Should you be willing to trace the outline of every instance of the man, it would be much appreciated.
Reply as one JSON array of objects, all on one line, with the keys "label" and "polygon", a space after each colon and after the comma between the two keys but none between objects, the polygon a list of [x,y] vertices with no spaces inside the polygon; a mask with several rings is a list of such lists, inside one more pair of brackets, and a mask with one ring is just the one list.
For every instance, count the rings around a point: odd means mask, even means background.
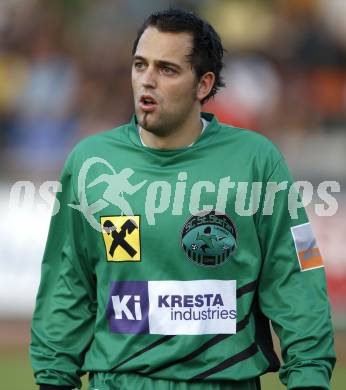
[{"label": "man", "polygon": [[[62,191],[58,196],[60,211],[52,220],[42,267],[42,275],[32,327],[31,357],[36,380],[42,390],[79,388],[81,374],[89,371],[90,389],[260,389],[259,378],[264,372],[279,370],[279,361],[273,350],[269,325],[269,319],[280,339],[284,363],[280,369],[280,378],[288,389],[329,389],[329,381],[335,360],[332,327],[321,258],[303,208],[291,209],[290,185],[292,180],[280,153],[268,140],[258,134],[221,124],[210,114],[201,113],[201,105],[223,85],[221,75],[223,50],[219,37],[211,26],[193,14],[178,10],[169,10],[151,15],[140,30],[133,48],[132,82],[136,114],[130,124],[83,140],[70,155],[62,175]],[[246,188],[243,183],[257,184],[250,195],[249,207],[245,207]],[[126,182],[117,180],[126,173]]]}]

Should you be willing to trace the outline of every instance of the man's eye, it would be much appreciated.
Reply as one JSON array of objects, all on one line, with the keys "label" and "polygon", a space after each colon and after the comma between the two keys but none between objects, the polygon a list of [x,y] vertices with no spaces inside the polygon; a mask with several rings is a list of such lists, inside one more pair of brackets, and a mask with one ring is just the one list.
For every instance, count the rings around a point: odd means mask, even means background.
[{"label": "man's eye", "polygon": [[138,70],[142,70],[144,67],[144,63],[140,62],[135,62],[134,64],[134,68]]},{"label": "man's eye", "polygon": [[165,66],[164,65],[161,69],[164,74],[168,75],[172,75],[176,73],[175,70],[174,70],[171,68]]}]

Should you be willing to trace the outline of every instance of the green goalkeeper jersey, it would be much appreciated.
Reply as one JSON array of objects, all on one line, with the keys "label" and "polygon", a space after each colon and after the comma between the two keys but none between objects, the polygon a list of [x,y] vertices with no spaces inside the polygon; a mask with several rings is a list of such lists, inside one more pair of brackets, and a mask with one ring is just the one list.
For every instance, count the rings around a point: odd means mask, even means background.
[{"label": "green goalkeeper jersey", "polygon": [[279,369],[280,363],[273,349],[270,331],[270,321],[280,339],[283,361],[279,376],[289,389],[315,386],[329,390],[329,380],[334,363],[333,334],[323,264],[309,222],[292,186],[292,179],[280,152],[264,137],[256,133],[221,124],[210,114],[202,113],[209,125],[192,146],[174,150],[160,150],[142,146],[135,117],[130,124],[86,138],[76,146],[65,164],[43,260],[41,280],[32,325],[31,357],[37,383],[80,387],[80,376],[84,373],[133,373],[152,378],[188,381],[240,381]]}]

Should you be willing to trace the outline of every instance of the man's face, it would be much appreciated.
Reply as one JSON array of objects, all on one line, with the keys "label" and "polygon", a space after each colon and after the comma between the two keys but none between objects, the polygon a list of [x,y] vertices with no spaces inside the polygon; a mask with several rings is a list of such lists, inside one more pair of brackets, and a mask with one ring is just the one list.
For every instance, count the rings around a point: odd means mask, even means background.
[{"label": "man's face", "polygon": [[191,34],[185,33],[179,33],[161,32],[152,26],[145,30],[140,39],[133,59],[132,74],[132,83],[136,116],[141,127],[159,136],[163,136],[170,133],[184,125],[200,104],[196,97],[197,78],[187,57],[191,53],[193,42]]}]

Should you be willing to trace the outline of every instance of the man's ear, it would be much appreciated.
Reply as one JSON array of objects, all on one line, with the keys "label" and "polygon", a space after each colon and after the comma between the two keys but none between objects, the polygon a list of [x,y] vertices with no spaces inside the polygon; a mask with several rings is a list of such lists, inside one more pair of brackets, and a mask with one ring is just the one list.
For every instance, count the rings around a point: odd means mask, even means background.
[{"label": "man's ear", "polygon": [[197,98],[200,102],[201,101],[209,94],[215,82],[215,74],[212,72],[206,72],[200,79],[197,86]]}]

